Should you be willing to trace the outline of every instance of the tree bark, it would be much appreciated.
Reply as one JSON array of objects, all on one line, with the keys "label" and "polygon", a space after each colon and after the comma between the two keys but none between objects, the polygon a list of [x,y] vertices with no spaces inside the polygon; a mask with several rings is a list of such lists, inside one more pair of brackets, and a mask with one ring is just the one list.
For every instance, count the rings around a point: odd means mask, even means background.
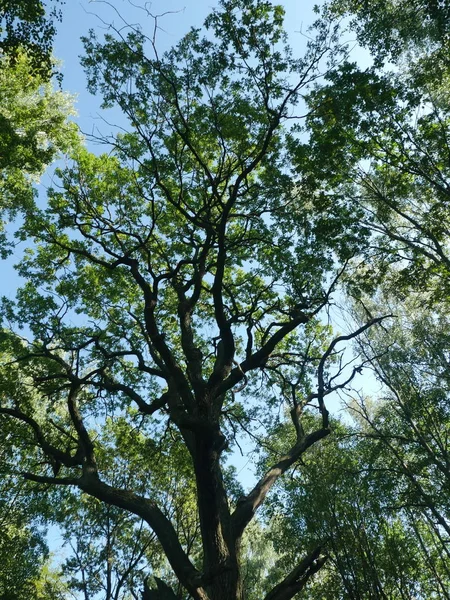
[{"label": "tree bark", "polygon": [[322,568],[328,558],[326,554],[321,556],[321,547],[317,547],[301,561],[297,567],[296,567],[276,586],[267,595],[264,600],[291,600],[297,593],[303,589],[311,577]]},{"label": "tree bark", "polygon": [[220,464],[220,455],[224,447],[225,440],[218,428],[211,427],[211,436],[197,435],[195,444],[194,465],[198,494],[198,507],[204,555],[203,572],[204,586],[210,600],[241,600],[242,596],[238,552],[232,530],[230,512]]}]

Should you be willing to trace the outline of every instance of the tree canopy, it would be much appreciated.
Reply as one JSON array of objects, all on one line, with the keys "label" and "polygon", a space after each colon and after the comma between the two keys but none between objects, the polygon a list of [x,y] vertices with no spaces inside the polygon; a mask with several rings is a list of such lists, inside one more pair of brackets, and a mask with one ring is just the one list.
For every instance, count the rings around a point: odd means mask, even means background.
[{"label": "tree canopy", "polygon": [[[106,151],[91,153],[69,121],[70,104],[32,64],[26,42],[12,57],[6,56],[0,117],[5,122],[2,206],[5,215],[20,212],[13,235],[28,246],[16,267],[24,282],[15,299],[2,300],[0,418],[5,464],[15,491],[25,484],[32,516],[60,525],[70,555],[62,564],[60,595],[70,589],[81,598],[165,600],[288,600],[292,598],[449,598],[447,418],[448,294],[448,79],[438,76],[445,72],[445,8],[420,5],[426,16],[423,27],[408,27],[410,4],[332,2],[318,15],[302,57],[295,57],[283,28],[284,9],[265,0],[221,0],[200,29],[192,29],[168,51],[160,53],[155,28],[111,26],[101,39],[93,30],[84,39],[87,89],[103,98],[103,108],[119,107],[127,124],[102,140]],[[372,50],[374,65],[364,70],[354,63],[341,36],[340,17],[349,14],[360,43]],[[57,168],[45,202],[37,203],[31,181],[62,151],[68,159]],[[253,457],[254,482],[240,482],[235,466],[238,452]],[[359,375],[370,368],[381,389],[371,394]],[[345,399],[345,419],[329,413],[339,394]],[[35,542],[32,519],[19,532]],[[344,305],[351,318],[344,324],[337,305]],[[385,65],[386,58],[399,64],[394,71]]]}]

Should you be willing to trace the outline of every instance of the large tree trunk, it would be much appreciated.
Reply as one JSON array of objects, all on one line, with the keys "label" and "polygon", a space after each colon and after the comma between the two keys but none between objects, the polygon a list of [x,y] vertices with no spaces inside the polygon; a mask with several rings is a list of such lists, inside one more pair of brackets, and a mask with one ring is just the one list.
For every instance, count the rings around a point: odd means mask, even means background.
[{"label": "large tree trunk", "polygon": [[238,550],[232,529],[230,512],[220,466],[220,455],[224,447],[225,439],[217,427],[212,426],[210,435],[200,435],[196,437],[194,461],[198,494],[198,506],[204,556],[203,570],[205,575],[205,588],[211,600],[242,600],[242,590],[238,557]]}]

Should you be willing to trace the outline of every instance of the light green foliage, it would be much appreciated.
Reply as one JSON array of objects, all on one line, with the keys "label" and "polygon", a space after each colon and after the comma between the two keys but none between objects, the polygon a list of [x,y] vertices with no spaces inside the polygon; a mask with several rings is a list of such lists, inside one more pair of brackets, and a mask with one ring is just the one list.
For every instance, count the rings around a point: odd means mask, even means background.
[{"label": "light green foliage", "polygon": [[12,216],[25,207],[32,208],[34,195],[33,188],[46,168],[63,152],[67,151],[79,142],[76,125],[68,121],[68,117],[74,114],[72,100],[69,95],[61,91],[56,91],[46,77],[34,72],[30,58],[23,50],[13,59],[7,56],[0,57],[0,127],[1,131],[0,144],[0,206],[3,218]]},{"label": "light green foliage", "polygon": [[8,247],[3,230],[5,219],[9,219],[25,207],[30,209],[33,204],[34,193],[33,188],[47,167],[61,154],[79,144],[76,124],[69,122],[69,117],[74,115],[73,100],[68,94],[54,89],[51,79],[55,63],[51,55],[53,38],[55,33],[54,21],[60,18],[56,5],[46,14],[44,4],[38,0],[1,0],[0,5],[0,131],[0,209],[2,218],[1,237],[2,254],[6,253]]},{"label": "light green foliage", "polygon": [[[33,598],[37,598],[35,582],[39,575],[40,562],[43,552],[43,542],[41,537],[31,531],[25,526],[15,525],[13,520],[6,510],[5,518],[2,518],[2,528],[0,538],[0,556],[1,560],[0,577],[0,598],[7,600]],[[9,522],[5,521],[7,516]]]},{"label": "light green foliage", "polygon": [[21,168],[31,176],[38,177],[50,163],[58,151],[69,149],[75,138],[75,125],[67,122],[67,117],[74,114],[71,98],[64,92],[54,91],[51,83],[40,77],[33,74],[30,65],[30,61],[26,53],[22,52],[14,61],[6,57],[2,58],[2,67],[0,76],[2,131],[2,161],[0,165],[2,170],[9,168],[14,169]]},{"label": "light green foliage", "polygon": [[247,600],[257,600],[264,597],[277,582],[277,576],[280,573],[274,573],[274,566],[277,560],[278,555],[274,548],[273,538],[278,533],[274,527],[270,527],[264,526],[256,520],[250,525],[245,534],[242,551],[242,576],[244,592],[244,598]]},{"label": "light green foliage", "polygon": [[[398,322],[389,330],[368,338],[366,352],[380,355],[374,364],[376,374],[384,386],[384,403],[372,414],[362,405],[359,410],[364,419],[391,450],[393,462],[398,464],[405,479],[405,493],[414,496],[423,496],[425,505],[428,499],[438,512],[441,511],[447,520],[448,503],[443,492],[449,485],[448,454],[448,435],[450,415],[448,409],[449,384],[448,369],[449,327],[446,306],[435,305],[432,312],[412,303],[403,308],[398,307]],[[390,346],[390,352],[383,355],[380,348]]]}]

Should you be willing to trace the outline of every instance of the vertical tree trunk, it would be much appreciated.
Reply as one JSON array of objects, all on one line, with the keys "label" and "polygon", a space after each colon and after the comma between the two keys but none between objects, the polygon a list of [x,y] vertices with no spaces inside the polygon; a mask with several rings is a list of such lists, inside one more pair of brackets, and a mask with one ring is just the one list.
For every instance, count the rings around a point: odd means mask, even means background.
[{"label": "vertical tree trunk", "polygon": [[204,555],[204,563],[203,567],[207,582],[205,586],[210,600],[242,600],[242,590],[237,548],[233,535],[229,508],[220,465],[220,455],[223,448],[223,437],[218,428],[214,428],[211,436],[200,435],[196,439],[194,463],[198,493],[198,507]]}]

